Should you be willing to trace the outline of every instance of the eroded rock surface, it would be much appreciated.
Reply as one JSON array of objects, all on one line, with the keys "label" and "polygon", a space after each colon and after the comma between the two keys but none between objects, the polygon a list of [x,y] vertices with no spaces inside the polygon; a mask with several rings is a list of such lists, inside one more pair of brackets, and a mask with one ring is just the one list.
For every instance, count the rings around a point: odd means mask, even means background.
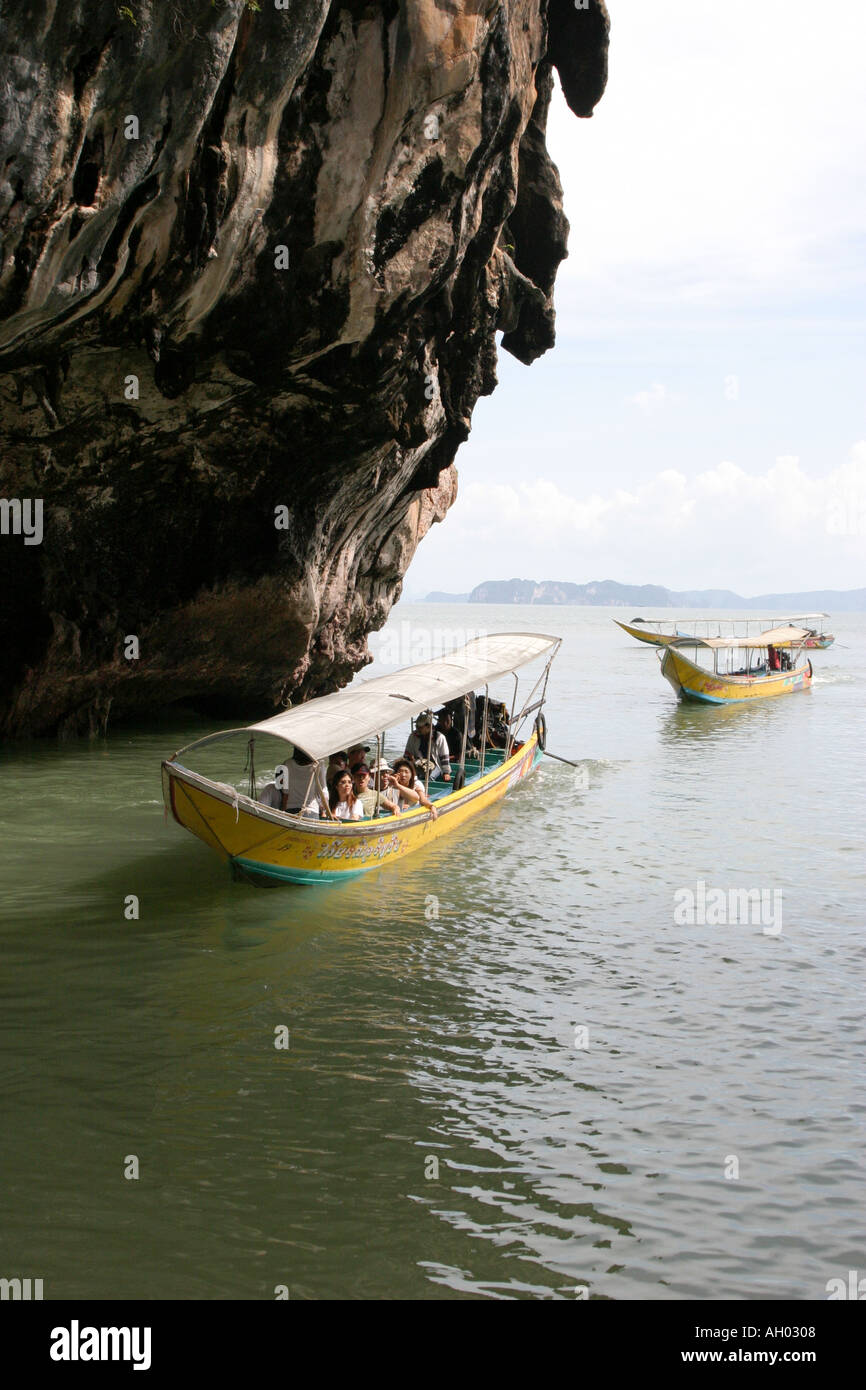
[{"label": "eroded rock surface", "polygon": [[[544,145],[554,62],[573,110],[589,116],[605,82],[608,23],[604,3],[536,0],[284,0],[251,9],[241,0],[3,0],[0,25],[0,494],[8,503],[0,517],[0,731],[8,735],[103,728],[110,713],[137,714],[180,699],[221,714],[259,712],[341,685],[368,660],[366,635],[384,622],[418,543],[456,497],[455,452],[468,433],[475,400],[496,386],[496,329],[507,349],[528,363],[553,344],[553,281],[568,238],[558,176]],[[42,543],[25,544],[14,504],[42,499]]]}]

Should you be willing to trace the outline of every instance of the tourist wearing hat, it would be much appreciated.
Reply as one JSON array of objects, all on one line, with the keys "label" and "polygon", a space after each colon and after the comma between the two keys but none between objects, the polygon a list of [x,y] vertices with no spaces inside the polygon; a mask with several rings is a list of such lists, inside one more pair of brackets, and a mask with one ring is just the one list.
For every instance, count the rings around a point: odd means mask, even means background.
[{"label": "tourist wearing hat", "polygon": [[447,741],[442,733],[434,732],[432,726],[432,713],[428,710],[423,712],[417,717],[415,729],[408,739],[404,756],[415,760],[432,761],[433,765],[431,776],[438,780],[451,781],[451,770],[450,755]]},{"label": "tourist wearing hat", "polygon": [[[389,776],[391,772],[390,764],[384,758],[376,763],[371,765],[371,773],[370,784],[373,789],[378,792],[383,792],[389,783]],[[388,808],[382,807],[383,810]]]}]

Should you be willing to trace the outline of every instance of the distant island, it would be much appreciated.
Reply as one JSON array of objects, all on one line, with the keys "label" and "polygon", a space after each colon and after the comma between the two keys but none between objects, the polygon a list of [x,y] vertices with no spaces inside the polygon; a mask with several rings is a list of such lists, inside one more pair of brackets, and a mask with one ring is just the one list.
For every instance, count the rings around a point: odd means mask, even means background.
[{"label": "distant island", "polygon": [[564,581],[511,579],[483,582],[466,595],[435,591],[428,594],[425,601],[429,603],[472,603],[674,608],[754,609],[796,612],[819,611],[866,611],[866,588],[847,591],[819,591],[767,594],[747,598],[727,590],[673,591],[658,585],[627,585],[609,580],[580,585]]}]

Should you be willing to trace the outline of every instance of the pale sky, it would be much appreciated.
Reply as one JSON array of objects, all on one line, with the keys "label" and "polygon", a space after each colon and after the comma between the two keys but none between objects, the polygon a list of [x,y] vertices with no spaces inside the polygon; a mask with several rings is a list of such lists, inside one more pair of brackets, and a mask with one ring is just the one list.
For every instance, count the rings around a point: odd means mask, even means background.
[{"label": "pale sky", "polygon": [[430,590],[462,591],[488,578],[614,579],[679,588],[725,587],[744,593],[866,586],[866,80],[866,2],[851,0],[611,0],[610,84],[591,121],[577,121],[557,94],[547,141],[561,174],[572,235],[556,288],[558,345],[528,369],[500,351],[498,391],[476,407],[472,437],[459,453],[460,496],[448,516],[422,543],[404,584],[406,597],[422,597]]}]

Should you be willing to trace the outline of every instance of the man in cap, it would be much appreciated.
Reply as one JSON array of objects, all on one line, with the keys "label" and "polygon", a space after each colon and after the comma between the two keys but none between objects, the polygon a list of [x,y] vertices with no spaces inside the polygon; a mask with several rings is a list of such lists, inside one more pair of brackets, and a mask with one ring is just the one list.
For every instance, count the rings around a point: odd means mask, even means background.
[{"label": "man in cap", "polygon": [[381,811],[390,813],[393,809],[385,800],[382,794],[373,784],[371,777],[371,770],[366,763],[362,763],[352,772],[353,788],[356,797],[361,803],[363,810],[364,817],[371,818],[376,816]]},{"label": "man in cap", "polygon": [[434,765],[431,771],[431,776],[441,781],[451,781],[451,772],[450,755],[447,742],[443,734],[438,732],[434,734],[432,726],[432,713],[428,710],[419,714],[414,731],[408,739],[404,755],[415,760],[431,760]]}]

